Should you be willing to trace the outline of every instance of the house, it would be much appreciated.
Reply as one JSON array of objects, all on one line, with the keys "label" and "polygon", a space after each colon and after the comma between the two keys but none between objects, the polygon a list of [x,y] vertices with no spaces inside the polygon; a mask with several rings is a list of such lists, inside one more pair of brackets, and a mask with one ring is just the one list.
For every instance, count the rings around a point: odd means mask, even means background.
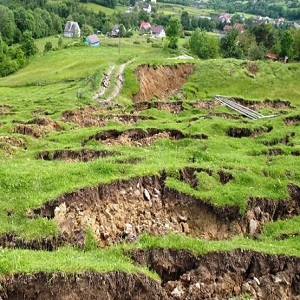
[{"label": "house", "polygon": [[152,38],[164,38],[166,35],[165,31],[163,27],[164,26],[156,25],[152,25],[151,28],[151,34]]},{"label": "house", "polygon": [[110,36],[115,37],[119,37],[119,35],[120,27],[119,29],[120,25],[119,24],[115,24],[112,29]]},{"label": "house", "polygon": [[65,26],[64,33],[64,37],[69,37],[71,38],[80,37],[81,31],[79,26],[77,22],[69,21],[68,20]]},{"label": "house", "polygon": [[100,43],[99,40],[98,36],[95,34],[88,36],[86,39],[85,43],[91,46],[99,46]]},{"label": "house", "polygon": [[223,32],[227,32],[234,29],[241,33],[243,32],[245,28],[244,24],[238,23],[234,24],[233,26],[226,24],[223,29]]},{"label": "house", "polygon": [[230,23],[231,21],[232,16],[230,14],[226,13],[223,13],[219,15],[219,20],[223,23]]},{"label": "house", "polygon": [[156,0],[151,0],[151,3],[156,3],[158,1]]},{"label": "house", "polygon": [[141,22],[140,26],[140,30],[143,31],[149,31],[151,28],[151,24],[148,22],[144,22],[146,21],[142,22]]},{"label": "house", "polygon": [[265,56],[266,58],[271,60],[276,61],[278,58],[276,53],[271,51],[268,51]]},{"label": "house", "polygon": [[151,13],[151,5],[148,3],[144,3],[141,5],[141,9],[147,12],[147,13]]}]

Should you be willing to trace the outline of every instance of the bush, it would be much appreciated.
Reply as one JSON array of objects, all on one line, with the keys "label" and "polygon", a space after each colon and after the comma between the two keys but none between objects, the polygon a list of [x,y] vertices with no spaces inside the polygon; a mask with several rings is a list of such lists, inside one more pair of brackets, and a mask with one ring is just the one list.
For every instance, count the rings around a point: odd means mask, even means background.
[{"label": "bush", "polygon": [[44,49],[44,53],[45,52],[51,51],[53,47],[52,43],[48,41],[45,45]]}]

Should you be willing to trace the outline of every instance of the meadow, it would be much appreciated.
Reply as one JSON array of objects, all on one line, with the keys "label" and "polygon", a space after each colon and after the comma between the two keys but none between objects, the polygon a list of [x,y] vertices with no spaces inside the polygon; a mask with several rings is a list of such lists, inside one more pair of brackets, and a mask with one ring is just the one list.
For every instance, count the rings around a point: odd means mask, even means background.
[{"label": "meadow", "polygon": [[[59,229],[54,220],[41,217],[29,218],[27,212],[57,197],[82,188],[134,177],[159,174],[164,169],[167,175],[166,185],[170,188],[219,206],[238,206],[241,213],[245,212],[247,201],[251,196],[276,201],[289,198],[287,186],[291,183],[299,186],[300,174],[297,155],[292,155],[292,151],[300,151],[299,122],[287,127],[285,121],[287,117],[299,116],[300,102],[300,63],[283,64],[266,61],[255,62],[259,70],[254,74],[249,70],[247,61],[230,59],[199,60],[175,59],[185,49],[180,48],[177,52],[170,52],[163,47],[157,48],[140,37],[119,40],[100,37],[101,46],[94,48],[86,46],[72,47],[72,43],[65,49],[38,54],[25,68],[10,76],[0,79],[0,208],[0,234],[12,234],[27,240],[59,236]],[[257,239],[239,235],[228,240],[212,241],[176,234],[161,236],[143,235],[132,244],[120,244],[103,250],[94,244],[84,249],[68,246],[64,246],[53,252],[3,248],[0,252],[1,273],[46,271],[51,272],[61,271],[67,273],[87,270],[106,271],[119,269],[131,272],[144,272],[158,280],[157,275],[144,268],[135,266],[122,250],[162,247],[178,249],[188,249],[198,254],[239,248],[281,254],[300,256],[299,230],[299,215],[285,220],[279,220],[266,225]],[[134,126],[111,121],[104,126],[77,127],[71,122],[63,122],[61,118],[64,112],[89,106],[100,107],[92,98],[105,73],[112,66],[118,66],[129,60],[133,61],[126,69],[123,89],[113,102],[121,104],[121,108],[115,107],[103,112],[102,116],[109,114],[130,113],[133,109],[132,95],[138,91],[138,83],[133,71],[140,65],[156,66],[190,62],[195,63],[195,70],[182,87],[184,110],[176,114],[154,108],[143,110],[139,115],[153,119],[141,119]],[[179,140],[160,139],[148,147],[136,147],[128,145],[107,146],[91,139],[84,147],[93,150],[113,150],[122,153],[117,157],[111,156],[87,162],[48,161],[35,158],[39,152],[66,149],[78,150],[82,148],[82,141],[102,130],[140,128],[145,130],[150,127],[164,129],[176,129],[190,136],[201,133],[207,135],[208,139],[187,138]],[[275,113],[276,117],[257,120],[252,120],[241,117],[224,106],[216,106],[208,111],[204,108],[192,106],[200,100],[209,103],[213,101],[215,94],[251,100],[261,104],[265,99],[289,102],[290,106],[278,108],[266,105],[258,110],[266,115]],[[17,124],[25,124],[36,118],[46,118],[58,123],[63,130],[46,132],[39,137],[14,132]],[[197,189],[178,179],[177,172],[187,166],[208,169],[213,173],[198,172],[197,177],[204,187]],[[262,132],[258,136],[234,138],[227,135],[230,128],[245,128]],[[218,170],[230,170],[234,179],[225,185],[218,182]],[[143,158],[141,162],[134,164],[119,162],[131,158]],[[265,155],[264,150],[281,149],[280,155]],[[58,38],[38,40],[38,49],[43,49],[45,43]],[[288,239],[278,240],[278,235],[288,234]],[[282,138],[288,136],[288,143],[282,142]],[[234,118],[223,118],[227,114],[232,114]],[[176,102],[176,95],[169,101]]]}]

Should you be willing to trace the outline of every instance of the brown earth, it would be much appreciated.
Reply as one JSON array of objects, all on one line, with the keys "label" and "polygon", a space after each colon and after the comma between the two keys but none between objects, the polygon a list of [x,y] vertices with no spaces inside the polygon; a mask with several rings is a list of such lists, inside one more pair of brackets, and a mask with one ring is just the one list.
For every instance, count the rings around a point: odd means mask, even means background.
[{"label": "brown earth", "polygon": [[91,140],[96,140],[100,142],[105,145],[111,146],[118,145],[122,145],[142,147],[152,145],[156,140],[161,139],[166,139],[177,140],[189,137],[197,139],[206,139],[209,137],[204,134],[190,135],[186,135],[178,130],[172,129],[168,130],[164,130],[153,128],[145,129],[145,130],[138,128],[135,128],[122,131],[111,129],[113,130],[102,131],[96,134],[91,136],[82,143],[83,146]]},{"label": "brown earth", "polygon": [[14,138],[9,136],[0,136],[0,149],[4,150],[6,153],[10,155],[13,154],[14,150],[14,148],[22,148],[26,150],[27,148],[25,142],[21,139]]},{"label": "brown earth", "polygon": [[159,66],[141,65],[136,69],[135,73],[140,84],[140,89],[138,93],[132,97],[135,103],[139,102],[148,101],[155,97],[161,100],[167,100],[170,96],[180,92],[180,88],[186,80],[189,75],[194,71],[195,65],[191,63],[186,63],[182,64],[173,65],[165,66]]},{"label": "brown earth", "polygon": [[300,124],[300,115],[295,115],[297,116],[293,116],[285,118],[285,123],[287,126],[291,126]]},{"label": "brown earth", "polygon": [[265,133],[267,133],[273,130],[273,127],[271,126],[267,127],[259,127],[254,129],[237,127],[230,127],[227,131],[227,135],[231,137],[237,138],[248,137],[256,137]]},{"label": "brown earth", "polygon": [[254,300],[276,300],[283,299],[300,300],[300,258],[281,255],[269,255],[247,250],[238,249],[226,252],[214,252],[197,256],[186,250],[156,249],[146,250],[132,250],[128,252],[134,261],[140,265],[146,266],[155,271],[161,276],[162,282],[160,283],[140,273],[136,274],[129,274],[121,271],[104,273],[90,272],[75,274],[63,274],[59,273],[53,274],[40,273],[28,274],[14,274],[0,277],[1,288],[0,293],[0,299],[63,300],[78,300],[82,299],[93,300],[99,299],[132,300],[148,299],[159,300],[199,300],[213,299],[218,300],[243,299],[247,296]]},{"label": "brown earth", "polygon": [[[71,243],[82,247],[85,243],[85,229],[90,227],[101,247],[124,241],[134,241],[140,234],[145,232],[156,235],[160,235],[170,232],[175,232],[206,239],[225,239],[237,235],[243,235],[251,237],[256,237],[267,222],[285,218],[289,218],[300,213],[300,188],[295,185],[289,184],[289,199],[275,201],[270,199],[254,198],[249,198],[245,214],[240,214],[238,206],[216,206],[208,202],[165,187],[165,175],[160,176],[140,177],[127,180],[120,180],[115,182],[94,187],[84,188],[52,200],[30,213],[34,215],[39,215],[49,218],[54,218],[59,227],[61,235]],[[195,182],[193,172],[200,170],[186,169],[180,175],[182,180],[191,182],[196,188],[199,183]],[[218,172],[220,180],[223,185],[234,178],[230,173],[222,170]]]},{"label": "brown earth", "polygon": [[86,162],[100,158],[102,158],[115,155],[120,155],[120,153],[114,152],[113,151],[101,150],[100,151],[88,149],[82,149],[77,151],[73,150],[57,150],[52,152],[46,151],[45,151],[38,153],[36,157],[39,159],[48,160],[56,160],[73,161],[77,161]]},{"label": "brown earth", "polygon": [[96,126],[98,127],[102,127],[106,126],[109,121],[112,121],[124,125],[128,126],[133,125],[142,120],[146,120],[153,119],[152,117],[143,116],[139,116],[134,114],[112,115],[107,115],[105,109],[99,108],[92,106],[88,106],[74,110],[64,112],[61,117],[60,120],[64,122],[71,122],[77,124],[75,128]]},{"label": "brown earth", "polygon": [[29,121],[25,123],[23,123],[19,122],[19,125],[14,129],[14,133],[24,134],[25,135],[30,135],[37,138],[41,137],[43,135],[53,131],[59,131],[64,129],[55,121],[47,118],[36,118],[34,119]]},{"label": "brown earth", "polygon": [[167,299],[242,299],[247,295],[254,299],[266,300],[293,299],[300,299],[300,258],[281,255],[271,255],[259,253],[248,250],[235,250],[228,252],[214,252],[204,255],[198,257],[187,251],[180,251],[168,249],[155,249],[151,250],[135,250],[131,251],[132,258],[142,265],[147,265],[161,276],[163,283],[162,285],[167,294]]},{"label": "brown earth", "polygon": [[174,101],[170,102],[162,101],[154,101],[148,102],[150,101],[145,101],[143,102],[138,102],[134,104],[134,107],[135,111],[140,111],[149,109],[154,108],[161,110],[167,111],[174,114],[177,114],[184,110],[183,103],[183,101]]}]

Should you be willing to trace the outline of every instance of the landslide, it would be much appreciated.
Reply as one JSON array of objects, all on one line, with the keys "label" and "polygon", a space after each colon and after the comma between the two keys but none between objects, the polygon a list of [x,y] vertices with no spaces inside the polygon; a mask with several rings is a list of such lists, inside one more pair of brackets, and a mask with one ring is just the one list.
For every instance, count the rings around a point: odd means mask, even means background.
[{"label": "landslide", "polygon": [[134,102],[138,102],[149,101],[154,97],[155,97],[161,100],[165,100],[172,95],[178,93],[181,87],[185,82],[188,76],[194,71],[195,65],[191,63],[184,63],[180,64],[166,66],[159,66],[141,65],[136,69],[135,73],[140,84],[140,89],[138,93],[133,97]]},{"label": "landslide", "polygon": [[[256,198],[248,199],[246,211],[242,214],[237,206],[216,206],[211,203],[177,191],[165,185],[166,173],[159,176],[148,176],[132,178],[128,180],[118,180],[112,183],[91,187],[83,188],[71,193],[66,194],[50,201],[31,212],[31,216],[40,216],[50,218],[54,218],[65,241],[83,248],[86,241],[86,228],[90,229],[101,248],[125,241],[133,242],[143,233],[148,233],[154,235],[163,235],[170,232],[181,233],[189,236],[207,239],[227,239],[235,235],[243,235],[249,237],[257,237],[266,223],[295,216],[300,214],[300,187],[291,183],[288,187],[290,198],[274,201],[270,199]],[[180,180],[185,181],[195,188],[198,184],[194,173],[199,169],[186,168],[180,171]],[[221,184],[226,184],[234,178],[230,173],[218,171]],[[211,170],[202,170],[207,173]]]}]

